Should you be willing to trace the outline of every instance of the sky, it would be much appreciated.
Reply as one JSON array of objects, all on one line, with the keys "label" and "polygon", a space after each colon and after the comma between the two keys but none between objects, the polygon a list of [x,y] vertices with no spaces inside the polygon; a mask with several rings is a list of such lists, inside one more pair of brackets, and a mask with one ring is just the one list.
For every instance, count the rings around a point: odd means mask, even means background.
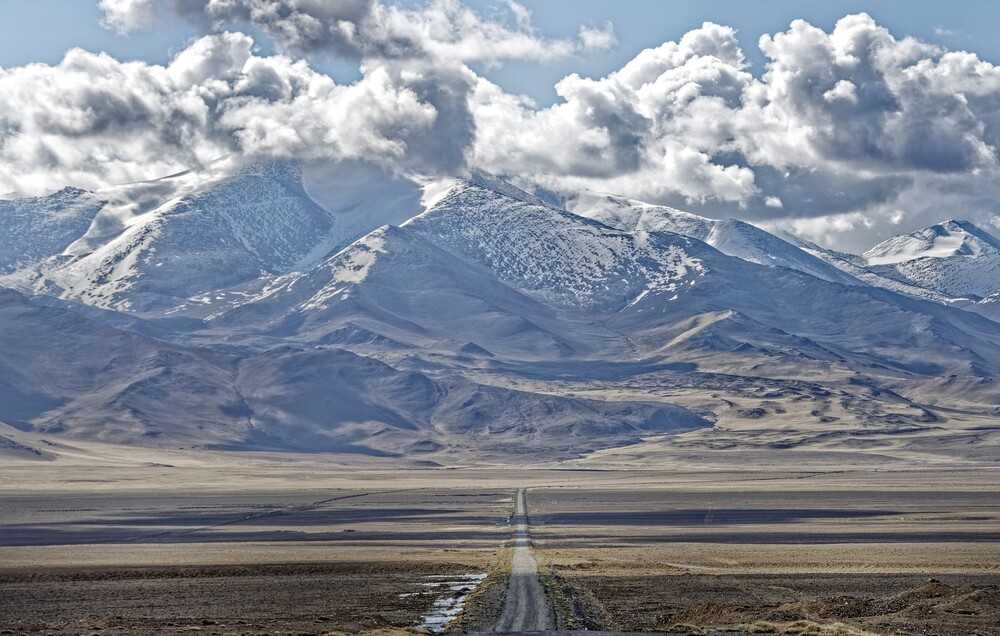
[{"label": "sky", "polygon": [[[482,73],[509,91],[530,96],[544,106],[555,102],[554,82],[573,72],[598,78],[618,68],[642,50],[678,38],[707,20],[733,27],[755,71],[763,70],[765,59],[756,45],[760,34],[782,31],[797,17],[829,30],[841,16],[865,11],[895,33],[910,35],[954,49],[976,51],[985,61],[1000,62],[1000,39],[995,37],[995,25],[1000,23],[1000,4],[988,0],[947,3],[916,0],[911,2],[888,1],[842,2],[799,0],[718,0],[708,3],[698,0],[630,0],[621,3],[604,0],[525,0],[522,4],[531,10],[535,27],[547,36],[572,37],[580,24],[601,25],[611,20],[619,43],[610,50],[578,55],[546,63],[512,61],[494,68],[481,68]],[[118,58],[164,64],[200,31],[182,20],[161,17],[155,29],[129,34],[117,33],[100,25],[102,13],[96,2],[85,0],[0,0],[0,68],[36,62],[58,63],[69,48],[78,47],[93,51],[106,51]],[[325,56],[316,64],[341,81],[357,79],[357,64]],[[466,4],[486,13],[503,5],[493,0],[477,0]],[[264,38],[259,43],[266,51],[274,50]]]},{"label": "sky", "polygon": [[887,236],[952,217],[969,218],[992,230],[998,222],[1000,91],[1000,41],[993,36],[1000,12],[996,2],[731,2],[552,0],[537,1],[457,0],[0,0],[0,193],[40,194],[65,185],[93,188],[170,173],[233,152],[313,159],[366,159],[406,173],[437,175],[481,170],[506,176],[526,187],[566,194],[581,190],[606,191],[713,216],[739,218],[847,251],[858,251]]}]

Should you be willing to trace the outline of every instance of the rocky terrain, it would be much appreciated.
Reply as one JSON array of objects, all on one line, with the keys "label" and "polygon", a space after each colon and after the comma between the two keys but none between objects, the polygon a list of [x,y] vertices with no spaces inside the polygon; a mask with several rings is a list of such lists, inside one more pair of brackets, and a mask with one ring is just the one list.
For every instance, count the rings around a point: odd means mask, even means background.
[{"label": "rocky terrain", "polygon": [[581,193],[555,201],[486,175],[419,183],[356,164],[325,171],[284,163],[218,163],[210,169],[97,192],[65,189],[47,197],[0,202],[0,285],[0,388],[5,454],[43,457],[40,439],[60,438],[167,447],[331,451],[447,462],[462,458],[497,460],[526,453],[541,459],[567,459],[622,450],[631,457],[686,456],[704,450],[795,449],[817,453],[906,454],[927,461],[996,461],[998,450],[1000,324],[989,318],[1000,282],[1000,240],[967,222],[953,221],[884,242],[861,256],[841,254],[735,220],[720,221],[609,195]]}]

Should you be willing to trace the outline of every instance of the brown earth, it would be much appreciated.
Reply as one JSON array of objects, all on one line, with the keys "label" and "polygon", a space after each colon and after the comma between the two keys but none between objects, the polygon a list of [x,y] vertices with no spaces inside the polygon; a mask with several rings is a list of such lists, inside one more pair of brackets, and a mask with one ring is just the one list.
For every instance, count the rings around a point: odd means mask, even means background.
[{"label": "brown earth", "polygon": [[342,563],[287,565],[115,568],[50,568],[0,574],[0,629],[0,633],[91,634],[178,634],[182,633],[231,634],[266,634],[278,633],[321,634],[333,631],[354,633],[391,628],[402,630],[417,625],[433,604],[434,596],[422,593],[431,576],[469,573],[469,565],[458,563]]},{"label": "brown earth", "polygon": [[606,622],[596,627],[619,631],[699,631],[727,626],[740,627],[755,633],[823,633],[823,627],[844,633],[907,634],[936,634],[942,636],[1000,635],[1000,576],[943,576],[939,579],[910,575],[714,575],[695,574],[630,577],[572,573],[564,578],[580,595],[598,600]]}]

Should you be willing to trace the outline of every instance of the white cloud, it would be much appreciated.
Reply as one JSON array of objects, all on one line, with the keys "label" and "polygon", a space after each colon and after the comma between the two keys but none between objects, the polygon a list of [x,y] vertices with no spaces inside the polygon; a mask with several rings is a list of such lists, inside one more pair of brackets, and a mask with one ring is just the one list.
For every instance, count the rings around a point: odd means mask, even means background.
[{"label": "white cloud", "polygon": [[297,0],[101,0],[107,25],[124,30],[139,28],[166,11],[176,11],[213,29],[250,21],[288,52],[319,51],[358,56],[364,73],[356,84],[340,85],[294,56],[254,56],[249,36],[222,32],[195,41],[165,66],[121,62],[105,55],[72,50],[60,64],[0,69],[0,191],[39,191],[68,184],[89,187],[157,176],[239,151],[288,157],[367,158],[404,171],[441,174],[478,168],[554,190],[587,188],[688,207],[707,214],[781,224],[838,247],[863,245],[873,234],[957,215],[990,222],[1000,187],[1000,68],[968,52],[953,52],[910,38],[898,38],[865,14],[846,16],[828,33],[799,19],[784,31],[759,38],[768,65],[759,77],[751,74],[732,28],[708,22],[674,41],[644,51],[603,79],[568,75],[554,86],[560,101],[545,109],[476,75],[466,63],[524,59],[544,60],[613,44],[613,29],[581,28],[577,40],[548,39],[535,32],[527,8],[511,1],[506,14],[487,19],[455,0],[400,5],[371,0],[329,3]]},{"label": "white cloud", "polygon": [[[205,163],[228,153],[264,154],[281,157],[367,158],[400,166],[415,164],[427,172],[462,170],[462,149],[472,131],[464,97],[474,77],[463,67],[420,64],[366,66],[361,80],[351,85],[339,85],[304,62],[282,57],[258,57],[252,54],[253,40],[242,34],[227,33],[199,38],[164,66],[120,62],[107,55],[72,49],[58,66],[38,64],[0,70],[0,191],[40,192],[67,184],[89,187],[152,178]],[[436,146],[442,138],[450,141],[446,147]]]},{"label": "white cloud", "polygon": [[519,29],[526,31],[532,30],[532,15],[530,10],[522,4],[513,0],[508,0],[507,5],[512,14]]},{"label": "white cloud", "polygon": [[729,112],[751,79],[731,29],[708,23],[677,41],[644,51],[620,70],[603,79],[593,80],[570,74],[554,87],[562,102],[541,111],[524,99],[506,94],[498,87],[482,79],[472,97],[477,133],[470,157],[476,166],[489,171],[515,175],[534,175],[548,187],[560,189],[584,187],[622,192],[631,196],[660,198],[674,194],[695,202],[713,198],[736,202],[746,201],[755,191],[753,174],[747,167],[713,162],[711,154],[727,146]]},{"label": "white cloud", "polygon": [[857,103],[858,99],[855,85],[850,80],[839,80],[834,86],[823,94],[824,99],[828,102],[842,101],[853,105]]},{"label": "white cloud", "polygon": [[821,244],[829,244],[829,237],[833,235],[861,231],[869,236],[872,224],[865,214],[858,212],[847,213],[816,217],[784,220],[780,223],[772,222],[762,224],[764,228],[771,231],[780,230],[786,230],[807,240]]},{"label": "white cloud", "polygon": [[601,50],[613,48],[617,43],[617,39],[614,32],[614,28],[612,23],[608,20],[603,27],[593,27],[581,26],[579,30],[579,39],[584,48]]},{"label": "white cloud", "polygon": [[155,13],[153,4],[153,0],[99,0],[98,5],[103,14],[103,23],[106,27],[122,33],[148,27],[153,23]]}]

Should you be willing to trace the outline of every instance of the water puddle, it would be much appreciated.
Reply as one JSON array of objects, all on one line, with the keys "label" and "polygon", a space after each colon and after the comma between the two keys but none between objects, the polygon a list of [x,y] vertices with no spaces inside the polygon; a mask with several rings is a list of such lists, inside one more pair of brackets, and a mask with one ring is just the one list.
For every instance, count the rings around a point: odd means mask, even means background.
[{"label": "water puddle", "polygon": [[428,581],[421,584],[427,590],[400,595],[404,597],[429,594],[437,597],[430,611],[422,618],[420,626],[427,629],[433,633],[439,633],[443,631],[446,625],[461,613],[468,595],[486,578],[486,574],[469,574],[465,575],[434,575],[426,577]]}]

